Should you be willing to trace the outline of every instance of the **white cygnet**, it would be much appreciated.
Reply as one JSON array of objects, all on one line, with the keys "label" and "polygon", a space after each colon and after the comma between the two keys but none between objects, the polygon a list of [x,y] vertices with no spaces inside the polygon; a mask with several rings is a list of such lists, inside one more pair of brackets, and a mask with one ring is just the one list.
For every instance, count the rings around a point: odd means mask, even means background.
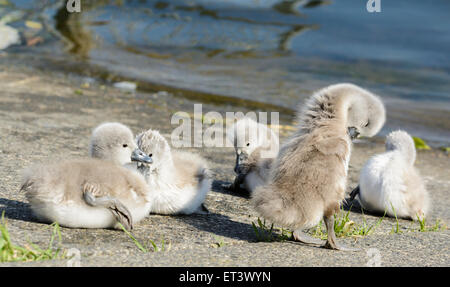
[{"label": "white cygnet", "polygon": [[279,140],[273,130],[266,125],[258,122],[248,117],[245,117],[236,121],[227,131],[227,139],[232,142],[236,153],[236,161],[234,170],[237,175],[233,183],[230,187],[231,190],[236,191],[243,189],[250,193],[258,186],[263,185],[269,177],[270,169],[274,158],[277,156],[279,148]]},{"label": "white cygnet", "polygon": [[211,187],[211,181],[206,161],[198,155],[189,152],[175,151],[171,151],[168,143],[164,137],[157,131],[153,130],[149,130],[138,135],[136,139],[139,148],[153,159],[153,164],[138,163],[138,170],[143,174],[150,189],[151,213],[164,214],[187,214],[198,213],[203,214],[208,212],[203,203]]},{"label": "white cygnet", "polygon": [[382,154],[376,155],[369,159],[361,171],[359,182],[359,186],[351,192],[351,200],[358,196],[358,200],[363,208],[373,212],[380,212],[395,217],[413,219],[422,219],[429,213],[430,205],[430,199],[424,183],[414,164],[416,157],[416,152],[414,142],[410,135],[407,132],[398,130],[390,133],[386,138],[386,152]]},{"label": "white cygnet", "polygon": [[151,159],[142,152],[138,150],[131,132],[127,127],[117,123],[105,123],[94,130],[91,140],[90,149],[90,154],[100,158],[71,159],[49,164],[38,164],[26,170],[21,188],[25,193],[34,214],[42,221],[48,223],[57,222],[62,226],[76,228],[119,228],[119,222],[127,229],[131,229],[133,224],[144,218],[148,213],[150,205],[146,197],[150,191],[143,176],[120,165],[136,160],[150,163]]}]

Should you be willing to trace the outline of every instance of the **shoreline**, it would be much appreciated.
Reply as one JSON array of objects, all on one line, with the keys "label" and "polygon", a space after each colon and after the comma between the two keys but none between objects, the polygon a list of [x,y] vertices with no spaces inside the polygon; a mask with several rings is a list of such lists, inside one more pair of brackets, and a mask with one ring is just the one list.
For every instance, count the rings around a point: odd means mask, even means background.
[{"label": "shoreline", "polygon": [[[208,86],[202,87],[202,83],[188,87],[183,84],[179,85],[174,81],[169,83],[137,74],[139,70],[131,70],[129,75],[126,70],[109,70],[105,63],[92,63],[88,61],[75,60],[69,56],[65,57],[59,54],[53,55],[41,51],[36,55],[19,49],[15,52],[8,53],[0,58],[0,62],[5,60],[13,65],[29,65],[46,71],[67,74],[74,74],[91,80],[100,84],[111,84],[124,81],[131,82],[137,85],[137,91],[145,93],[153,93],[159,91],[165,91],[183,99],[216,106],[218,110],[233,108],[237,110],[253,111],[279,111],[280,121],[283,125],[291,125],[295,117],[295,106],[299,104],[315,90],[324,86],[318,86],[314,82],[292,100],[295,104],[290,106],[280,105],[279,102],[264,98],[256,98],[238,97],[232,94],[217,93]],[[381,96],[385,104],[387,112],[387,122],[377,137],[383,137],[393,130],[404,129],[414,136],[422,138],[433,148],[446,148],[450,146],[450,113],[446,104],[435,101],[412,101],[400,98]],[[169,70],[161,69],[162,78],[168,78],[171,71],[180,67],[184,69],[182,65],[177,65]],[[377,94],[383,95],[378,89],[359,85]],[[158,65],[166,64],[157,60],[153,63],[155,67],[152,73],[156,73]],[[175,79],[182,74],[188,73],[183,70],[175,75]]]}]

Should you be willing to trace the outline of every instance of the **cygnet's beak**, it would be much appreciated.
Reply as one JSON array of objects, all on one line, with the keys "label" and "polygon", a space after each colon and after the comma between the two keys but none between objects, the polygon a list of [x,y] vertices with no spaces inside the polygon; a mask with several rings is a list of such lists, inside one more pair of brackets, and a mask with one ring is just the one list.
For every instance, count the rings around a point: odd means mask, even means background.
[{"label": "cygnet's beak", "polygon": [[351,139],[352,140],[353,140],[359,136],[360,134],[358,130],[356,129],[358,128],[353,127],[349,127],[348,129],[348,133]]},{"label": "cygnet's beak", "polygon": [[131,156],[131,160],[134,161],[150,164],[153,162],[152,158],[139,149],[137,148],[132,152]]},{"label": "cygnet's beak", "polygon": [[242,173],[241,172],[241,165],[246,163],[246,162],[248,159],[248,155],[245,153],[242,152],[238,154],[236,158],[236,161],[234,170],[236,174]]}]

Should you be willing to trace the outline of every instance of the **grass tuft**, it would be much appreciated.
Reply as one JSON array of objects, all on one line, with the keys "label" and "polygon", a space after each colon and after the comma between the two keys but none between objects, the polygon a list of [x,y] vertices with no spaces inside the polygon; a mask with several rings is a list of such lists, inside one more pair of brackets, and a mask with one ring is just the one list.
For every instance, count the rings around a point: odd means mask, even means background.
[{"label": "grass tuft", "polygon": [[65,251],[63,252],[61,246],[55,249],[53,246],[54,240],[57,236],[60,244],[61,241],[61,235],[59,225],[56,223],[52,223],[53,229],[50,241],[46,249],[42,249],[37,245],[30,242],[24,246],[20,246],[13,244],[7,227],[7,223],[4,217],[4,213],[3,211],[0,223],[0,230],[1,234],[0,239],[0,262],[13,262],[22,261],[27,262],[34,261],[58,259],[65,259],[66,255]]},{"label": "grass tuft", "polygon": [[161,239],[161,244],[159,248],[156,243],[153,240],[149,239],[148,244],[145,246],[142,244],[127,230],[124,227],[120,222],[119,225],[122,229],[130,238],[135,244],[138,248],[140,250],[145,253],[147,253],[151,251],[155,252],[159,252],[168,251],[171,249],[171,244],[170,242],[167,248],[166,245],[164,238]]},{"label": "grass tuft", "polygon": [[396,233],[394,234],[399,234],[403,232],[400,229],[399,220],[396,212],[394,207],[392,203],[391,202],[391,207],[394,214],[394,215],[396,222],[395,227],[394,225],[391,231],[391,234]]},{"label": "grass tuft", "polygon": [[425,150],[429,150],[431,149],[424,140],[418,137],[412,137],[415,145],[416,149],[421,150],[421,149]]},{"label": "grass tuft", "polygon": [[425,217],[421,218],[418,216],[417,215],[417,220],[419,224],[419,228],[418,229],[414,229],[411,231],[428,232],[433,232],[442,231],[447,229],[447,227],[440,219],[436,219],[435,223],[434,224],[430,226],[426,224],[426,219]]},{"label": "grass tuft", "polygon": [[257,222],[252,222],[252,226],[258,241],[267,242],[280,241],[284,241],[289,240],[292,236],[292,232],[282,228],[278,228],[278,233],[274,233],[274,226],[273,222],[270,226],[270,227],[266,225],[266,221],[261,221],[261,220],[258,216]]},{"label": "grass tuft", "polygon": [[213,235],[215,242],[212,244],[214,248],[219,248],[225,246],[227,243],[224,242],[223,238],[221,238],[217,236]]},{"label": "grass tuft", "polygon": [[[366,236],[371,234],[381,223],[384,219],[385,215],[372,225],[367,224],[367,222],[364,216],[364,213],[362,213],[363,220],[362,224],[358,224],[351,220],[349,217],[351,207],[345,214],[342,208],[340,213],[335,215],[334,228],[336,237],[352,237],[356,238]],[[326,241],[327,238],[327,232],[322,219],[318,225],[310,230],[311,235]]]}]

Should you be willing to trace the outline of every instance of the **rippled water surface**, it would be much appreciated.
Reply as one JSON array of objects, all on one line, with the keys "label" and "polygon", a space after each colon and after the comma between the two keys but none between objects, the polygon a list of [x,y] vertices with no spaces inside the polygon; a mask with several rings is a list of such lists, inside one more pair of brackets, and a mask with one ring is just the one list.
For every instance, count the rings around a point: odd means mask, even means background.
[{"label": "rippled water surface", "polygon": [[141,86],[173,88],[202,101],[214,100],[223,104],[229,102],[262,109],[277,109],[290,115],[297,104],[314,90],[329,84],[345,81],[358,84],[379,94],[386,103],[389,118],[383,133],[400,127],[435,142],[450,144],[450,0],[417,1],[405,0],[381,0],[381,13],[367,13],[365,0],[306,0],[298,1],[260,0],[225,0],[107,1],[81,1],[82,13],[67,13],[63,1],[10,1],[12,5],[0,5],[0,15],[4,18],[14,16],[18,19],[7,24],[29,34],[25,19],[44,23],[40,36],[44,41],[29,48],[11,47],[12,52],[22,53],[31,52],[55,59],[69,59],[102,72],[92,75],[104,78],[111,74],[139,82]]}]

